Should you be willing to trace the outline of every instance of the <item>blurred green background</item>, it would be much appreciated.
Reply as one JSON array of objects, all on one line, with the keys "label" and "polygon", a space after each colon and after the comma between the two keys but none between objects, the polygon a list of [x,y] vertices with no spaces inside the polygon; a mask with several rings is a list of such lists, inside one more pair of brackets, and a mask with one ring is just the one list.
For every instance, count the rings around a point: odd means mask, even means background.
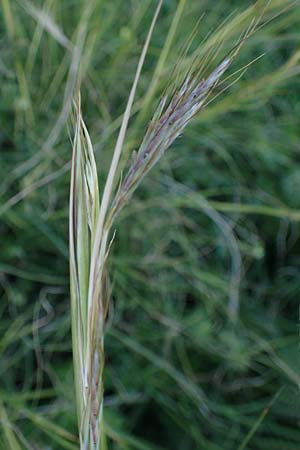
[{"label": "blurred green background", "polygon": [[[300,164],[299,1],[272,0],[265,14],[266,24],[246,43],[234,66],[236,70],[263,54],[236,83],[207,107],[187,128],[155,170],[150,173],[120,217],[110,263],[110,273],[113,292],[106,336],[105,418],[108,449],[140,450],[298,450],[300,446],[300,379],[299,318],[300,258]],[[69,120],[71,100],[81,66],[83,112],[95,149],[102,187],[140,52],[156,4],[154,0],[103,0],[88,2],[81,0],[1,0],[0,39],[0,159],[0,219],[1,241],[0,278],[0,449],[78,449],[73,383],[68,290],[68,197],[72,131]],[[169,81],[181,49],[201,14],[194,47],[227,18],[237,36],[246,24],[230,22],[255,2],[226,0],[165,0],[142,74],[126,144],[124,162],[140,142],[160,92]],[[236,312],[236,320],[232,320],[232,306]]]}]

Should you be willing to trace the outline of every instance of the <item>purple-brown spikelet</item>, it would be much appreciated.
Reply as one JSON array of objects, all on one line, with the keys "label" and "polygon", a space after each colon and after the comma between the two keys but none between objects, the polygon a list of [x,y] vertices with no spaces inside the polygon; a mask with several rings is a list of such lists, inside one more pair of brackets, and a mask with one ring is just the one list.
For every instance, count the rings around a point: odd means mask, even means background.
[{"label": "purple-brown spikelet", "polygon": [[173,94],[167,105],[168,96],[164,95],[158,105],[138,152],[133,158],[131,165],[127,174],[121,185],[112,207],[113,217],[117,215],[147,172],[152,168],[174,141],[182,132],[191,119],[202,110],[208,98],[213,89],[218,85],[223,75],[231,64],[236,52],[234,54],[225,58],[206,78],[199,80],[196,75],[188,74],[185,78],[181,85]]}]

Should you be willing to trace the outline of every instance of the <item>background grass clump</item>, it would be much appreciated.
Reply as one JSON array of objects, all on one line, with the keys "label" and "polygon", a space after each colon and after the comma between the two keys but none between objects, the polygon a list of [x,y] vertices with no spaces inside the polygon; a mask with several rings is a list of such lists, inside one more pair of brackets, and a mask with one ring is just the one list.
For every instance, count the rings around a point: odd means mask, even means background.
[{"label": "background grass clump", "polygon": [[[110,264],[113,296],[106,337],[105,406],[106,431],[109,449],[298,450],[300,441],[299,345],[300,227],[299,95],[299,38],[300,2],[274,1],[269,6],[267,18],[275,17],[246,43],[236,63],[237,69],[263,53],[267,54],[249,68],[242,78],[197,117],[149,177],[145,179],[120,218]],[[71,100],[79,75],[79,60],[82,80],[82,108],[93,142],[102,186],[140,51],[155,4],[151,0],[86,2],[79,0],[29,2],[2,0],[0,29],[1,125],[0,137],[1,247],[0,274],[0,359],[0,412],[1,424],[0,449],[78,449],[72,372],[68,275],[68,199],[71,146],[68,131]],[[254,2],[212,1],[165,1],[146,61],[129,130],[124,161],[139,144],[158,97],[169,78],[180,51],[197,19],[205,12],[196,37],[196,44],[233,12],[240,13]],[[240,303],[236,322],[229,320],[228,306],[233,284]],[[166,41],[172,23],[175,36]]]}]

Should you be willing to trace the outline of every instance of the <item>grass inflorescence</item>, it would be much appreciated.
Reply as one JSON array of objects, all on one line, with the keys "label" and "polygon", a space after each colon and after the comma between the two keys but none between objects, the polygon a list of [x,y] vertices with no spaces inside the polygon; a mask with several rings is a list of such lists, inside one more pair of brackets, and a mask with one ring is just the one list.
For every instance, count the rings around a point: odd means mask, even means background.
[{"label": "grass inflorescence", "polygon": [[[300,15],[300,2],[285,0],[260,1],[254,4],[223,0],[215,4],[185,0],[163,2],[149,45],[140,47],[151,24],[155,2],[91,1],[1,1],[1,158],[0,207],[2,240],[0,268],[1,296],[1,330],[0,449],[77,449],[101,444],[103,449],[199,449],[299,450],[298,343],[295,312],[299,287],[299,177],[298,160],[299,36],[297,31]],[[73,379],[68,280],[69,255],[71,273],[73,358],[76,373]],[[72,165],[70,211],[66,206]],[[70,254],[67,245],[67,221],[70,214]],[[70,135],[74,137],[73,158],[70,162]],[[66,128],[71,114],[72,131]],[[237,58],[233,54],[243,44]]]}]

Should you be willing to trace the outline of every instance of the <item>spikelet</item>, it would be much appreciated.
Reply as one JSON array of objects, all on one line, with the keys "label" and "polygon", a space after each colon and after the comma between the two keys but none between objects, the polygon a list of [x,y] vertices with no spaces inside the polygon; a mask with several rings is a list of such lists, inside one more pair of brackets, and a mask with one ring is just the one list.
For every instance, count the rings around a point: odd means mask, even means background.
[{"label": "spikelet", "polygon": [[211,94],[221,81],[224,74],[231,65],[235,57],[238,53],[243,43],[254,30],[256,24],[251,24],[251,26],[240,40],[236,46],[214,69],[207,74],[205,78],[199,79],[199,74],[202,74],[205,68],[201,67],[201,61],[191,74],[191,67],[180,86],[174,89],[170,97],[166,94],[163,95],[154,114],[138,151],[132,161],[127,174],[122,183],[116,195],[112,206],[111,219],[113,221],[135,190],[143,178],[158,161],[181,133],[194,116],[200,112],[205,106],[207,101]]}]

